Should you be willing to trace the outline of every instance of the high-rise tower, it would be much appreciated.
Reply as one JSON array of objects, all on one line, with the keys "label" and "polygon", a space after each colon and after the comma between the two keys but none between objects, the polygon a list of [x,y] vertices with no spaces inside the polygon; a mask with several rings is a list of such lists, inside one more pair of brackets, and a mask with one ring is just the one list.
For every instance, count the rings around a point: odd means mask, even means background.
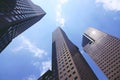
[{"label": "high-rise tower", "polygon": [[45,12],[38,6],[32,3],[31,0],[0,0],[0,52],[11,42],[13,38],[14,38],[30,27],[35,23],[41,19],[45,14]]},{"label": "high-rise tower", "polygon": [[53,71],[49,70],[45,72],[38,80],[53,80],[52,72]]},{"label": "high-rise tower", "polygon": [[64,32],[61,28],[58,28],[53,32],[52,37],[52,66],[53,76],[54,80],[98,80],[97,78],[91,69],[88,64],[83,57],[79,51],[79,50],[68,38]]},{"label": "high-rise tower", "polygon": [[93,28],[89,28],[84,34],[83,36],[83,40],[82,45],[85,52],[88,53],[95,62],[100,68],[108,78],[110,80],[120,80],[120,39],[105,33]]}]

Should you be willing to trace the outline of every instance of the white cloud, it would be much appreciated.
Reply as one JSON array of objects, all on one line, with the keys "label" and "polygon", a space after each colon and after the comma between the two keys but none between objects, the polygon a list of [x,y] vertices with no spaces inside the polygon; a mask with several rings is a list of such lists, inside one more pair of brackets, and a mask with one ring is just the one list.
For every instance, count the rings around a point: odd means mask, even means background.
[{"label": "white cloud", "polygon": [[31,75],[27,77],[22,80],[37,80],[37,79],[35,75]]},{"label": "white cloud", "polygon": [[67,3],[69,1],[67,0],[60,0],[60,3],[63,4]]},{"label": "white cloud", "polygon": [[120,0],[96,0],[96,3],[102,3],[103,7],[107,10],[114,11],[120,11]]},{"label": "white cloud", "polygon": [[39,58],[43,56],[43,55],[47,55],[47,52],[39,48],[35,45],[27,38],[23,36],[20,36],[19,38],[20,42],[21,42],[19,46],[11,50],[14,52],[17,52],[23,50],[27,50],[32,53],[33,53],[35,57],[39,57]]},{"label": "white cloud", "polygon": [[[41,61],[32,62],[32,65],[36,67],[40,72],[41,73],[39,77],[43,75],[47,70],[51,69],[51,60],[48,60],[46,61],[41,62]],[[30,76],[24,78],[23,80],[37,80],[39,78],[34,75],[30,75]]]},{"label": "white cloud", "polygon": [[38,62],[33,62],[33,66],[38,67],[40,67],[41,63],[42,62],[40,62],[36,61]]},{"label": "white cloud", "polygon": [[51,60],[46,61],[42,62],[42,68],[41,75],[45,73],[47,70],[51,69]]},{"label": "white cloud", "polygon": [[62,6],[68,2],[68,0],[59,0],[59,3],[57,5],[56,16],[56,20],[59,26],[62,27],[63,27],[65,23],[65,19],[63,18],[62,11]]},{"label": "white cloud", "polygon": [[51,60],[46,60],[48,61],[38,62],[39,61],[31,63],[34,64],[32,65],[39,69],[41,74],[40,75],[40,76],[44,74],[47,70],[51,69]]}]

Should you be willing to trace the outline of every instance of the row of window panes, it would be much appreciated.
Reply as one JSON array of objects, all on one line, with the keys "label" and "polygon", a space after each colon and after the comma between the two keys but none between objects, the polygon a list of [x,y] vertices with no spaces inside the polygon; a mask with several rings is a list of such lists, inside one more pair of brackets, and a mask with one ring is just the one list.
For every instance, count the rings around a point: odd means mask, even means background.
[{"label": "row of window panes", "polygon": [[66,56],[67,55],[63,54],[61,55],[60,55],[56,58],[58,58],[58,61],[62,61],[64,56],[64,60],[65,58],[66,60],[67,56],[69,60],[70,57],[68,57],[69,55],[68,53],[66,58]]},{"label": "row of window panes", "polygon": [[[110,63],[112,59],[113,62],[111,63],[115,62],[113,60],[117,59],[118,55],[109,55],[105,57],[105,55],[101,60],[100,59],[98,63],[101,64],[103,64],[105,61],[105,64],[108,63]],[[107,62],[107,61],[108,61],[109,62]]]},{"label": "row of window panes", "polygon": [[15,9],[19,9],[24,10],[22,9],[33,11],[38,11],[42,9],[39,7],[28,5],[17,5]]},{"label": "row of window panes", "polygon": [[[58,61],[59,65],[64,64],[67,60],[68,60],[70,64],[71,60],[69,56],[68,59],[62,59],[58,59]],[[63,60],[64,60],[66,61],[64,62]]]},{"label": "row of window panes", "polygon": [[[70,73],[68,77],[69,77],[69,78],[64,78],[66,79],[64,80],[69,80],[70,77],[71,78],[72,76]],[[76,75],[74,78],[74,80],[77,80],[78,78]],[[62,76],[61,74],[60,79],[63,78],[63,74]],[[75,70],[72,74],[75,75]],[[64,76],[66,76],[66,73],[64,73]],[[70,70],[67,71],[70,72]]]},{"label": "row of window panes", "polygon": [[[105,71],[107,73],[110,72],[110,70],[116,71],[118,69],[118,66],[116,64],[113,65],[113,67],[109,66],[109,65],[103,65],[103,66],[100,66],[103,71]],[[116,66],[117,68],[115,68]],[[120,66],[119,66],[120,67]]]},{"label": "row of window panes", "polygon": [[26,1],[18,1],[17,4],[19,6],[30,6],[30,4]]},{"label": "row of window panes", "polygon": [[[67,69],[69,69],[70,66],[72,66],[71,69],[72,70],[75,68],[71,65],[73,64],[69,65],[68,64],[65,69],[65,66],[64,64],[63,66],[59,68],[60,72],[61,75],[61,71],[64,72],[66,68]],[[66,71],[69,72],[70,72],[70,70]],[[62,71],[62,69],[63,69],[63,70]]]}]

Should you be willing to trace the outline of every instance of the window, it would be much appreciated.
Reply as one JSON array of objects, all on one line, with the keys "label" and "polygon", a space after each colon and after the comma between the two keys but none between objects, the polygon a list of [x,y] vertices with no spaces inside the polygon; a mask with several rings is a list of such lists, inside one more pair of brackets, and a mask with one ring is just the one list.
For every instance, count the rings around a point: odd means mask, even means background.
[{"label": "window", "polygon": [[7,17],[4,18],[9,22],[12,22],[12,20]]},{"label": "window", "polygon": [[17,16],[19,15],[14,16],[18,19],[21,19]]},{"label": "window", "polygon": [[69,56],[69,54],[66,55]]},{"label": "window", "polygon": [[73,63],[70,63],[70,67],[72,64]]},{"label": "window", "polygon": [[75,68],[73,67],[70,69],[73,70]]},{"label": "window", "polygon": [[73,76],[71,75],[70,73],[69,77]]},{"label": "window", "polygon": [[70,72],[70,70],[66,71],[69,72]]},{"label": "window", "polygon": [[67,59],[64,60],[67,61]]},{"label": "window", "polygon": [[70,58],[69,56],[68,59]]},{"label": "window", "polygon": [[77,73],[75,72],[74,70],[73,74]]},{"label": "window", "polygon": [[20,14],[21,13],[20,10],[18,10],[16,11]]},{"label": "window", "polygon": [[69,66],[66,67],[69,68]]},{"label": "window", "polygon": [[65,80],[68,80],[68,78],[65,78]]},{"label": "window", "polygon": [[66,65],[68,64],[67,62]]},{"label": "window", "polygon": [[60,74],[62,73],[61,71]]},{"label": "window", "polygon": [[71,60],[68,61],[71,62]]},{"label": "window", "polygon": [[15,19],[12,15],[11,17],[15,22],[16,19],[16,17]]},{"label": "window", "polygon": [[67,58],[65,57],[64,57],[65,59]]},{"label": "window", "polygon": [[74,79],[75,80],[79,79],[78,78],[77,75]]},{"label": "window", "polygon": [[61,68],[58,69],[61,70]]},{"label": "window", "polygon": [[60,80],[62,77],[64,76],[60,76]]}]

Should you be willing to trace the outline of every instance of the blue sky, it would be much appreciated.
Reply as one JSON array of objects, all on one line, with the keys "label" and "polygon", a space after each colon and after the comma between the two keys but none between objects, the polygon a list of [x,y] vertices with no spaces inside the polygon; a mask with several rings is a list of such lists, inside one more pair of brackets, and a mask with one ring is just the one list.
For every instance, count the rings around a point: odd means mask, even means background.
[{"label": "blue sky", "polygon": [[32,0],[34,3],[42,7],[45,12],[47,13],[40,21],[35,24],[30,28],[20,35],[13,40],[10,44],[0,55],[0,80],[35,80],[46,71],[51,68],[51,61],[52,37],[52,33],[59,25],[64,30],[69,38],[74,44],[78,46],[83,55],[92,67],[100,80],[107,80],[106,78],[98,68],[99,67],[96,67],[94,62],[92,62],[89,56],[83,52],[81,45],[82,37],[83,32],[89,27],[93,27],[99,29],[103,31],[119,38],[120,38],[120,1],[118,0]]}]

